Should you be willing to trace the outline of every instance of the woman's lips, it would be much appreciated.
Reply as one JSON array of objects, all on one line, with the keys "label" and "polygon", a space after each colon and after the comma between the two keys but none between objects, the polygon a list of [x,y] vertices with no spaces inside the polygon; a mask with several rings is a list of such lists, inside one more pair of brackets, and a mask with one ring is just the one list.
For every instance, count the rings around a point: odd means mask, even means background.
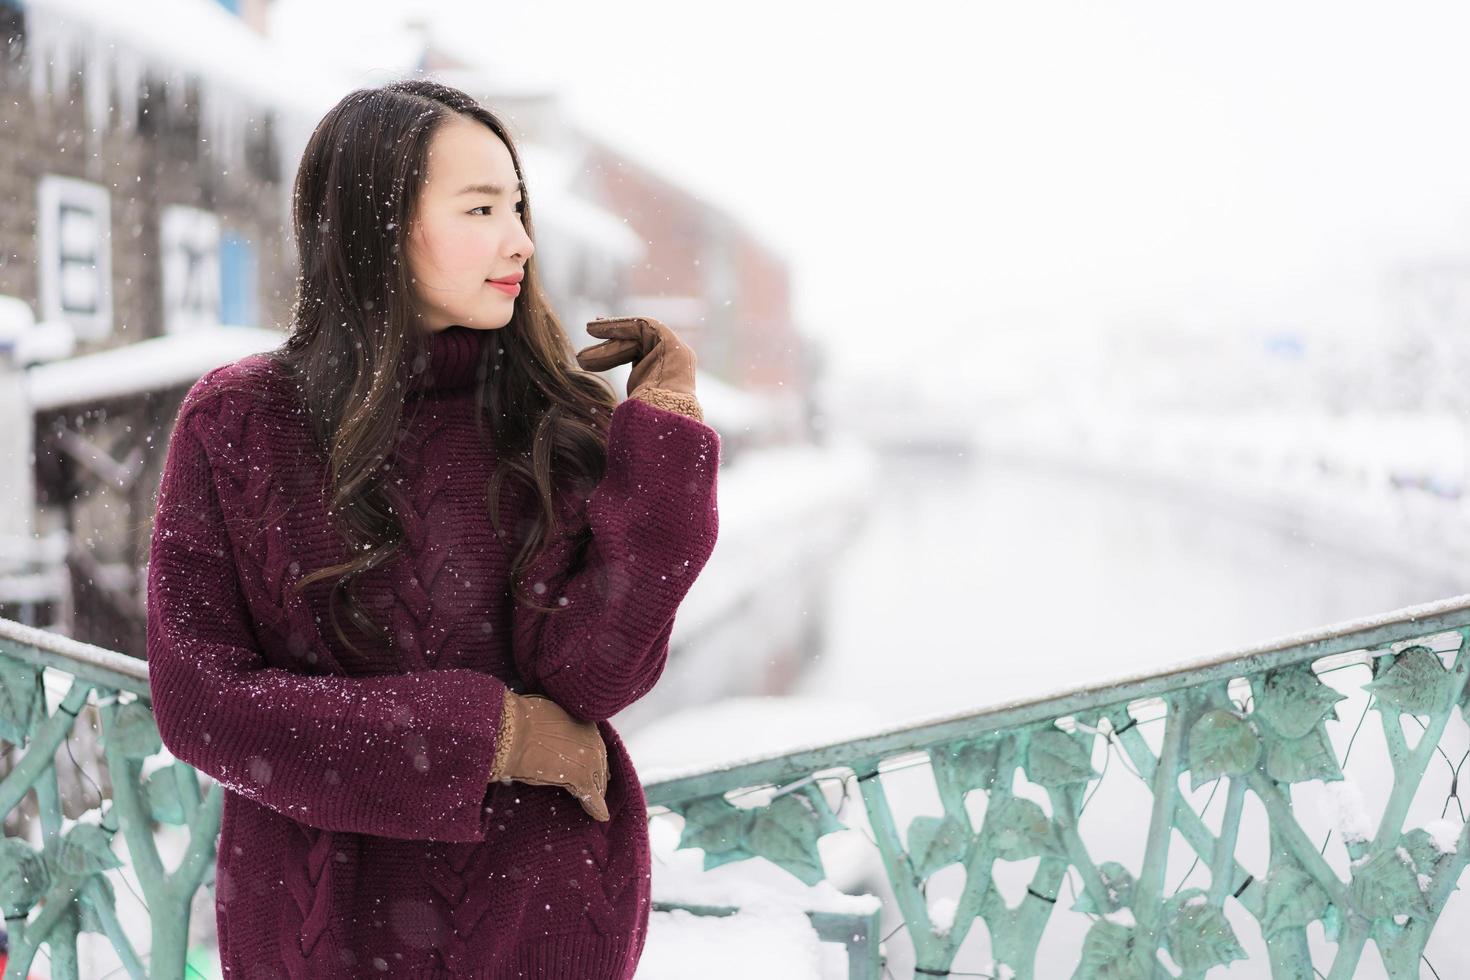
[{"label": "woman's lips", "polygon": [[504,283],[492,280],[487,280],[488,283],[498,289],[512,296],[518,295],[520,291],[520,284]]}]

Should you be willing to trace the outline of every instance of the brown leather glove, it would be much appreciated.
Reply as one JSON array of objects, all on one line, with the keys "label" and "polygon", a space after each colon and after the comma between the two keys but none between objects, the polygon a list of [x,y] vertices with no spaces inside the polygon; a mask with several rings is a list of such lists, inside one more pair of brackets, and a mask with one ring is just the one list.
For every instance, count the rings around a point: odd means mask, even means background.
[{"label": "brown leather glove", "polygon": [[507,689],[496,755],[490,774],[490,780],[515,780],[534,785],[563,787],[574,796],[594,819],[605,822],[609,819],[605,798],[609,775],[606,747],[596,723],[576,720],[553,701],[542,695],[519,695]]},{"label": "brown leather glove", "polygon": [[627,382],[628,397],[703,421],[702,409],[695,395],[696,358],[693,349],[682,342],[670,328],[655,319],[646,317],[621,317],[617,318],[601,318],[588,322],[587,331],[591,336],[608,339],[577,352],[577,359],[583,370],[600,371],[632,360],[633,368]]}]

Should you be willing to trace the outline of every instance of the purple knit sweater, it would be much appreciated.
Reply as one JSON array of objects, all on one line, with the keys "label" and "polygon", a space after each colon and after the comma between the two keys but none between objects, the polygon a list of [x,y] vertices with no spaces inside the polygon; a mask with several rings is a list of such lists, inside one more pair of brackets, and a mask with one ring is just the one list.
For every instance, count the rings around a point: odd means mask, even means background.
[{"label": "purple knit sweater", "polygon": [[[327,614],[328,579],[297,593],[288,586],[311,570],[347,559],[346,549],[327,518],[326,457],[314,447],[307,420],[270,362],[258,354],[210,372],[192,387],[180,408],[161,480],[148,569],[147,641],[153,711],[163,743],[174,756],[216,779],[225,790],[215,886],[222,967],[228,980],[394,977],[405,980],[608,979],[631,977],[644,945],[649,913],[650,860],[644,795],[624,744],[607,720],[651,690],[663,671],[676,609],[711,554],[717,536],[716,477],[721,445],[716,430],[693,418],[629,398],[613,411],[605,476],[590,496],[560,495],[567,533],[591,527],[592,543],[576,568],[562,538],[533,571],[539,603],[562,607],[540,618],[514,604],[509,589],[510,543],[496,536],[487,514],[486,485],[496,457],[475,433],[474,390],[479,348],[493,332],[457,326],[431,336],[431,367],[413,380],[390,473],[404,503],[405,552],[361,578],[358,592],[374,621],[389,628],[395,648],[356,656],[338,642]],[[597,721],[609,755],[608,822],[595,821],[563,788],[489,781],[506,691],[546,693],[575,717]],[[531,495],[506,484],[503,529],[534,513]]]}]

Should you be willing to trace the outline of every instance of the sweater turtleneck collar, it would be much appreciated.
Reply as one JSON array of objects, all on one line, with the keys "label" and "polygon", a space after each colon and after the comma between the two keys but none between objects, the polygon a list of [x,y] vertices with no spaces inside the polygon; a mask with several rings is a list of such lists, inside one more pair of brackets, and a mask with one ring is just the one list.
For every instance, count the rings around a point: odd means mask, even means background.
[{"label": "sweater turtleneck collar", "polygon": [[409,354],[407,392],[410,396],[430,392],[445,392],[467,388],[475,384],[479,358],[488,337],[494,331],[490,329],[478,329],[460,325],[452,325],[442,330],[431,332],[426,339],[428,363],[424,364]]}]

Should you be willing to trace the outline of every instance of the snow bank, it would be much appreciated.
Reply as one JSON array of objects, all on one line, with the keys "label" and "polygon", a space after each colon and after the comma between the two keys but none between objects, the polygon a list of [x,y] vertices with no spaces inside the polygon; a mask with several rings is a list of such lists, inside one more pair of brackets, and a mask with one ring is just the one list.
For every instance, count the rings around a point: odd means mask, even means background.
[{"label": "snow bank", "polygon": [[635,973],[635,980],[685,980],[693,974],[704,980],[750,980],[753,976],[786,980],[835,980],[846,975],[846,953],[834,944],[822,944],[807,918],[799,912],[754,908],[724,917],[699,916],[682,909],[651,914],[645,948]]},{"label": "snow bank", "polygon": [[[878,911],[881,902],[876,896],[844,894],[827,881],[808,887],[785,871],[761,859],[734,862],[704,871],[702,849],[676,849],[681,832],[677,817],[657,817],[650,822],[650,839],[653,855],[652,895],[656,902],[739,908],[732,916],[698,916],[681,908],[652,914],[646,947],[636,975],[639,980],[658,980],[688,977],[691,963],[698,963],[701,978],[779,977],[783,980],[844,980],[848,976],[847,953],[842,944],[822,942],[806,913],[817,910],[861,915]],[[842,835],[823,837],[823,845]],[[871,845],[861,840],[861,847],[871,853]],[[881,865],[871,871],[881,876]]]}]

